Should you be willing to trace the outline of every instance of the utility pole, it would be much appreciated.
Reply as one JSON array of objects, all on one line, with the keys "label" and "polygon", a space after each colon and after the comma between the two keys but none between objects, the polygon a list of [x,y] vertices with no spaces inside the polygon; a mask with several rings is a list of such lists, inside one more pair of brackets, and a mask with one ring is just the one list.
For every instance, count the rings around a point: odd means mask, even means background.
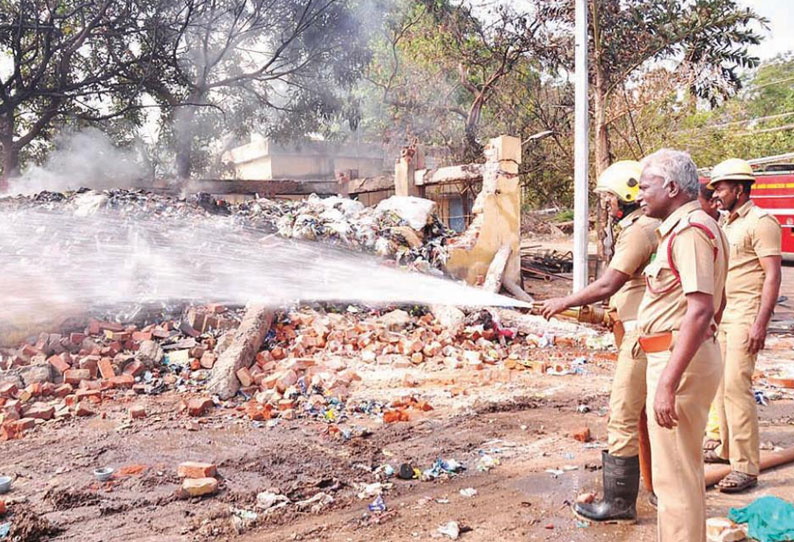
[{"label": "utility pole", "polygon": [[586,287],[588,279],[588,261],[589,191],[588,179],[589,137],[588,78],[588,50],[588,25],[587,20],[588,0],[576,0],[575,10],[575,102],[574,205],[573,285],[574,292]]}]

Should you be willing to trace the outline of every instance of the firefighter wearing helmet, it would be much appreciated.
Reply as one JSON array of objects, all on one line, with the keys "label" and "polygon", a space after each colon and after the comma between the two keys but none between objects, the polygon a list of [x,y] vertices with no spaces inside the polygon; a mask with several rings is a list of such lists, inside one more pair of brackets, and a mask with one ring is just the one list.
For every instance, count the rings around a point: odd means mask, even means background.
[{"label": "firefighter wearing helmet", "polygon": [[602,500],[591,503],[576,503],[573,510],[577,515],[591,521],[631,523],[636,521],[636,501],[639,489],[640,474],[639,453],[639,421],[646,398],[646,355],[637,347],[638,337],[637,318],[639,306],[645,291],[645,284],[642,272],[657,247],[656,228],[660,221],[645,216],[636,201],[642,167],[638,161],[621,161],[613,164],[600,175],[595,191],[600,194],[613,221],[617,222],[618,231],[614,254],[607,269],[602,276],[582,290],[565,297],[550,299],[542,303],[541,312],[547,319],[571,307],[586,305],[610,298],[610,304],[617,314],[614,330],[619,352],[610,398],[610,415],[608,423],[608,449],[602,453],[604,494]]},{"label": "firefighter wearing helmet", "polygon": [[758,351],[764,348],[766,332],[779,292],[781,277],[781,228],[776,218],[750,201],[750,190],[756,178],[749,163],[736,157],[724,161],[713,168],[708,186],[714,190],[714,197],[725,216],[722,225],[730,246],[729,264],[725,287],[727,301],[719,331],[719,339],[724,365],[723,377],[713,404],[719,420],[719,439],[709,439],[704,444],[705,461],[730,463],[731,471],[717,486],[721,491],[733,493],[743,491],[756,485],[759,472],[759,433],[756,403],[752,388],[752,377]]}]

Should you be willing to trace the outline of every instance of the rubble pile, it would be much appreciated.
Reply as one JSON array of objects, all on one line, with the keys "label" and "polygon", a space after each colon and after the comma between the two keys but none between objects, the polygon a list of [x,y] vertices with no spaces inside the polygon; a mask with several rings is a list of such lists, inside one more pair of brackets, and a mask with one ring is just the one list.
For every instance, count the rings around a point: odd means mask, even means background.
[{"label": "rubble pile", "polygon": [[[240,368],[236,375],[241,387],[236,399],[223,403],[203,390],[217,359],[229,345],[243,309],[231,310],[218,304],[190,308],[177,319],[160,318],[149,324],[127,324],[90,319],[86,327],[70,333],[43,333],[14,349],[0,349],[0,424],[3,439],[18,439],[28,430],[48,421],[98,415],[103,401],[121,398],[128,402],[138,395],[156,395],[172,389],[184,395],[182,414],[199,418],[212,412],[216,405],[237,409],[238,414],[258,423],[273,419],[311,418],[337,425],[359,415],[373,416],[387,423],[410,420],[412,413],[432,410],[432,406],[416,396],[386,403],[366,399],[350,401],[351,392],[361,379],[358,371],[366,367],[404,368],[421,366],[425,371],[449,370],[479,371],[494,366],[504,370],[527,370],[539,373],[564,374],[583,347],[583,337],[542,335],[502,326],[493,313],[484,310],[468,315],[450,307],[435,309],[436,314],[416,308],[410,313],[400,309],[384,313],[350,306],[344,312],[304,307],[280,313],[251,365]],[[132,404],[127,411],[131,420],[147,417],[144,407]],[[538,349],[556,345],[562,347],[538,355]],[[332,431],[344,436],[346,429]],[[406,387],[415,385],[406,377]]]},{"label": "rubble pile", "polygon": [[383,201],[376,207],[366,207],[358,201],[340,197],[320,198],[314,195],[304,200],[273,200],[259,198],[239,203],[229,203],[204,192],[181,199],[142,190],[115,189],[101,192],[86,190],[65,193],[43,192],[35,195],[0,198],[0,212],[26,209],[69,212],[81,217],[104,213],[130,220],[141,218],[169,221],[174,219],[197,220],[209,217],[225,218],[240,227],[277,233],[286,238],[322,241],[351,249],[379,254],[421,271],[441,271],[447,259],[447,240],[456,233],[446,228],[435,213],[435,204],[429,200],[407,197],[393,197]]}]

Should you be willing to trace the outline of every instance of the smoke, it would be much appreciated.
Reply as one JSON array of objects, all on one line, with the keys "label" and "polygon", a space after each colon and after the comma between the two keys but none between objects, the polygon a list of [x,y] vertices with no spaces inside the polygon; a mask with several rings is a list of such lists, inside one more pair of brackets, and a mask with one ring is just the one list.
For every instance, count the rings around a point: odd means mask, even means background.
[{"label": "smoke", "polygon": [[27,167],[20,177],[11,180],[9,194],[32,194],[44,191],[62,192],[86,187],[99,190],[134,186],[144,184],[140,182],[149,175],[150,167],[140,146],[134,146],[130,148],[118,148],[104,133],[94,128],[88,128],[81,131],[63,134],[55,140],[55,150],[50,153],[44,165]]}]

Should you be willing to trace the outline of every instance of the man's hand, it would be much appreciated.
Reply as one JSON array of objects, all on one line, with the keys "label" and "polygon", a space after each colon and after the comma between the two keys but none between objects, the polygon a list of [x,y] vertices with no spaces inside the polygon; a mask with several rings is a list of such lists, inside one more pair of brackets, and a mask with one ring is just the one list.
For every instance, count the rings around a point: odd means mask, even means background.
[{"label": "man's hand", "polygon": [[749,337],[749,350],[752,355],[765,348],[765,340],[767,331],[765,326],[756,321],[750,328]]},{"label": "man's hand", "polygon": [[553,316],[569,308],[570,306],[564,297],[559,297],[546,300],[541,304],[540,311],[541,315],[548,320]]},{"label": "man's hand", "polygon": [[678,418],[676,411],[676,401],[675,394],[676,386],[666,383],[663,375],[657,389],[654,401],[654,410],[657,423],[662,427],[670,429],[674,428],[677,424]]}]

